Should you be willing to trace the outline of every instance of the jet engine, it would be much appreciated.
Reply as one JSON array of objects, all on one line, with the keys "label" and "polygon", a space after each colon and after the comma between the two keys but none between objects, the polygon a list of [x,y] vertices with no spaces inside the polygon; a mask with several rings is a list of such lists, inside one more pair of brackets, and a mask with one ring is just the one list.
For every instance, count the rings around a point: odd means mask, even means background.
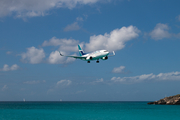
[{"label": "jet engine", "polygon": [[107,60],[108,58],[108,56],[106,56],[100,59],[104,60]]},{"label": "jet engine", "polygon": [[91,55],[89,59],[92,60],[93,58]]},{"label": "jet engine", "polygon": [[88,56],[86,59],[86,60],[90,60],[88,59],[92,60],[94,58],[92,56]]}]

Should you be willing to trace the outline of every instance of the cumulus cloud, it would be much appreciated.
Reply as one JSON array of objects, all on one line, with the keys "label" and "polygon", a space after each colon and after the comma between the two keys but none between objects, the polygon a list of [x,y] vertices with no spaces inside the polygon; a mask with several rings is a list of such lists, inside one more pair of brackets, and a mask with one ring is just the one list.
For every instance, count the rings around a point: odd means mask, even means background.
[{"label": "cumulus cloud", "polygon": [[45,83],[47,81],[43,80],[42,81],[38,80],[37,81],[33,80],[35,81],[27,81],[23,83],[26,84],[34,84]]},{"label": "cumulus cloud", "polygon": [[122,66],[114,68],[112,72],[115,73],[124,73],[125,66]]},{"label": "cumulus cloud", "polygon": [[79,41],[78,40],[70,39],[59,39],[55,37],[52,38],[48,41],[44,41],[42,45],[43,47],[48,46],[59,46],[59,50],[61,51],[70,52],[76,52],[78,49],[77,45],[80,44],[83,48],[83,43],[79,43]]},{"label": "cumulus cloud", "polygon": [[36,64],[42,62],[43,58],[45,58],[45,54],[43,49],[42,48],[38,49],[33,46],[34,47],[27,48],[27,52],[26,53],[22,53],[21,55],[22,59],[21,60],[26,63]]},{"label": "cumulus cloud", "polygon": [[18,70],[20,67],[16,64],[15,64],[10,67],[8,66],[10,65],[4,64],[3,68],[1,69],[0,70],[1,71],[11,71]]},{"label": "cumulus cloud", "polygon": [[111,81],[118,82],[123,82],[127,83],[125,82],[129,83],[140,82],[150,80],[154,80],[161,81],[170,80],[168,81],[173,80],[180,80],[180,72],[176,71],[178,72],[163,73],[159,73],[158,75],[154,75],[153,73],[149,74],[144,74],[139,76],[129,77],[122,77],[124,78],[118,77],[113,77],[112,76]]},{"label": "cumulus cloud", "polygon": [[125,42],[129,41],[139,36],[140,30],[139,30],[134,26],[130,25],[132,26],[127,27],[123,27],[120,29],[116,29],[110,32],[110,34],[106,33],[103,35],[97,35],[97,36],[95,35],[90,37],[90,39],[89,43],[86,43],[86,50],[89,51],[93,51],[99,49],[106,49],[110,51],[120,50],[124,48],[125,46]]},{"label": "cumulus cloud", "polygon": [[[54,8],[67,8],[72,9],[78,5],[84,5],[93,4],[102,0],[0,0],[0,17],[3,17],[8,15],[15,14],[16,17],[28,17],[43,16],[49,13],[48,12],[48,11]],[[109,0],[105,0],[107,1]]]},{"label": "cumulus cloud", "polygon": [[43,46],[54,46],[67,45],[71,45],[78,44],[79,41],[77,41],[73,39],[59,39],[55,37],[52,38],[48,41],[44,41],[42,45]]},{"label": "cumulus cloud", "polygon": [[64,29],[64,31],[75,31],[80,29],[80,27],[77,22],[75,22],[71,24],[66,26]]},{"label": "cumulus cloud", "polygon": [[57,63],[61,64],[64,63],[65,59],[65,57],[61,57],[58,51],[54,51],[53,53],[52,51],[48,59],[48,62],[52,64],[59,64]]},{"label": "cumulus cloud", "polygon": [[[62,64],[69,63],[75,60],[74,58],[68,58],[60,56],[59,51],[53,51],[55,52],[51,52],[50,57],[49,55],[48,62],[51,64]],[[65,54],[63,51],[62,54]]]},{"label": "cumulus cloud", "polygon": [[155,26],[154,30],[150,33],[151,38],[156,40],[160,40],[164,38],[168,38],[172,35],[168,32],[169,28],[168,25],[160,23],[159,23]]},{"label": "cumulus cloud", "polygon": [[20,67],[16,64],[15,64],[11,66],[10,70],[16,70]]},{"label": "cumulus cloud", "polygon": [[[70,39],[59,39],[55,37],[52,38],[48,41],[44,41],[42,45],[43,47],[50,46],[59,46],[59,49],[55,51],[51,52],[48,58],[48,63],[53,64],[62,64],[69,63],[73,61],[75,61],[75,59],[73,58],[69,58],[60,56],[59,51],[61,51],[61,53],[66,55],[70,53],[71,52],[77,52],[78,50],[78,44],[80,44],[81,47],[83,47],[83,43],[79,43],[80,42],[78,40]],[[75,53],[74,55],[76,55]]]}]

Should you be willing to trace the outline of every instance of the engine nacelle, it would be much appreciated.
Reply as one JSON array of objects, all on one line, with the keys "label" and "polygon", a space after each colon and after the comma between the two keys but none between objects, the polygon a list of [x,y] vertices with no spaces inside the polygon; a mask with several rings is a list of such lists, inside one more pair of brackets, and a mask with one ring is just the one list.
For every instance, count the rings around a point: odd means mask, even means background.
[{"label": "engine nacelle", "polygon": [[93,58],[91,55],[89,59],[92,60]]},{"label": "engine nacelle", "polygon": [[108,58],[108,56],[106,56],[100,59],[104,60],[107,60]]},{"label": "engine nacelle", "polygon": [[92,60],[94,58],[91,56],[89,56],[85,59],[88,60]]}]

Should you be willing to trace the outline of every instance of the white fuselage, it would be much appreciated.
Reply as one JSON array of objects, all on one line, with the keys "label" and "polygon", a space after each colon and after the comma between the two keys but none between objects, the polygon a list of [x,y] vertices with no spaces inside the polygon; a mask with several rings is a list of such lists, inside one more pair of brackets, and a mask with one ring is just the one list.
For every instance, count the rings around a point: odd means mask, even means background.
[{"label": "white fuselage", "polygon": [[93,52],[82,56],[82,57],[86,57],[86,59],[82,59],[87,61],[96,60],[102,59],[110,54],[109,53],[107,50],[106,50],[100,50]]}]

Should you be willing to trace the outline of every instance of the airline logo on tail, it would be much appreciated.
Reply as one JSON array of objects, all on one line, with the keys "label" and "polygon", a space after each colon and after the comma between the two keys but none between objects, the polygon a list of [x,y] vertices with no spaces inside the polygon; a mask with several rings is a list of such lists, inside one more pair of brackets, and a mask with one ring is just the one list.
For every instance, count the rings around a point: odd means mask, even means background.
[{"label": "airline logo on tail", "polygon": [[78,47],[80,56],[86,55],[86,53],[84,53],[79,44]]}]

